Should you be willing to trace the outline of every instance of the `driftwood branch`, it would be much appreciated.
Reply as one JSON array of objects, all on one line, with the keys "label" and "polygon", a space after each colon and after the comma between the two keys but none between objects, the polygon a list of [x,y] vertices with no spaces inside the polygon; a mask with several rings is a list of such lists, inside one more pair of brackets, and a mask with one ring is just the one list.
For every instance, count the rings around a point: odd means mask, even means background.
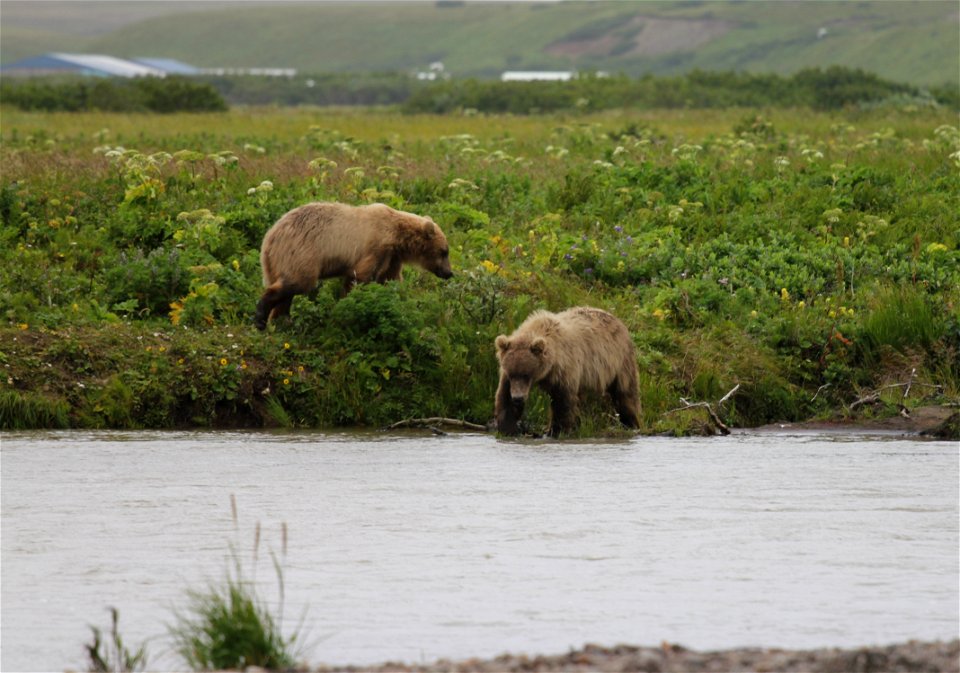
[{"label": "driftwood branch", "polygon": [[851,412],[860,406],[868,404],[874,404],[880,401],[880,392],[874,392],[860,398],[849,405],[848,408]]},{"label": "driftwood branch", "polygon": [[901,398],[901,403],[908,397],[911,388],[913,384],[916,373],[916,368],[912,368],[910,376]]},{"label": "driftwood branch", "polygon": [[426,427],[439,434],[444,434],[433,426],[444,425],[479,431],[487,432],[488,428],[483,425],[473,423],[459,419],[440,417],[430,417],[428,418],[414,418],[401,420],[383,428],[385,430],[390,430],[409,427]]},{"label": "driftwood branch", "polygon": [[738,383],[725,395],[717,402],[717,406],[720,407],[738,391],[741,385]]},{"label": "driftwood branch", "polygon": [[811,399],[810,402],[811,402],[815,401],[821,392],[832,385],[831,383],[825,383],[818,388],[815,394]]},{"label": "driftwood branch", "polygon": [[[681,396],[680,401],[684,406],[667,411],[664,415],[682,411],[701,408],[706,409],[712,421],[720,433],[724,435],[730,434],[730,429],[720,418],[714,410],[712,405],[707,402],[691,402]],[[741,384],[738,384],[732,389],[717,402],[718,408],[733,396],[739,388]]]},{"label": "driftwood branch", "polygon": [[848,410],[852,411],[861,406],[868,404],[875,404],[881,402],[881,392],[888,390],[898,388],[904,389],[898,404],[901,408],[901,413],[904,413],[905,409],[903,403],[914,387],[919,387],[932,388],[937,394],[942,394],[943,386],[939,384],[922,383],[915,380],[916,374],[915,367],[911,372],[909,379],[905,382],[893,383],[882,386],[862,396],[853,402],[848,406]]}]

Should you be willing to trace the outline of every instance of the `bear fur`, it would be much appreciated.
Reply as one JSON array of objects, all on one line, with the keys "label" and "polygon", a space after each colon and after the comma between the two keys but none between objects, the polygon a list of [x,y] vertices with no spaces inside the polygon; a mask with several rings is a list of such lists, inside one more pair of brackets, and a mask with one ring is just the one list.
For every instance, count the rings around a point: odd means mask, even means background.
[{"label": "bear fur", "polygon": [[402,264],[413,263],[445,279],[452,276],[447,239],[436,223],[430,218],[394,209],[384,204],[357,206],[328,202],[317,202],[300,206],[283,215],[265,234],[261,249],[261,261],[265,291],[258,303],[254,321],[257,329],[265,329],[268,319],[288,314],[294,295],[310,293],[321,279],[343,277],[347,293],[356,283],[379,282],[401,279]]},{"label": "bear fur", "polygon": [[618,319],[606,311],[589,307],[576,307],[557,314],[546,311],[536,311],[529,316],[511,336],[499,335],[495,341],[497,357],[500,367],[500,379],[495,401],[495,420],[497,429],[501,434],[512,435],[519,433],[518,425],[531,387],[538,384],[551,398],[551,418],[549,434],[555,436],[575,428],[578,420],[578,408],[581,395],[590,391],[609,394],[622,423],[631,429],[639,427],[639,405],[638,372],[633,341],[626,326]]}]

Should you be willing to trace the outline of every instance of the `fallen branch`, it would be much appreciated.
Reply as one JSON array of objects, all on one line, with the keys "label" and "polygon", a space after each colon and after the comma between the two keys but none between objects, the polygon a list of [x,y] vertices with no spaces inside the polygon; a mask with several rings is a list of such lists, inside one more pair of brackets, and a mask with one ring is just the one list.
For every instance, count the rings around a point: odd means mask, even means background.
[{"label": "fallen branch", "polygon": [[740,384],[738,383],[725,395],[717,402],[717,406],[720,407],[730,398],[733,396],[740,387]]},{"label": "fallen branch", "polygon": [[831,386],[831,383],[825,383],[818,388],[817,391],[813,397],[810,401],[811,402],[815,401],[821,392],[827,388]]},{"label": "fallen branch", "polygon": [[713,409],[710,403],[706,402],[698,402],[692,403],[682,397],[680,400],[685,406],[666,411],[664,415],[680,411],[685,411],[698,408],[705,408],[710,416],[713,422],[717,427],[721,434],[726,435],[730,434],[730,429],[720,419]]},{"label": "fallen branch", "polygon": [[486,432],[489,430],[486,426],[473,423],[458,419],[439,417],[431,417],[427,418],[414,418],[401,420],[383,428],[383,430],[391,430],[399,428],[412,427],[426,427],[437,433],[441,432],[432,426],[441,425],[445,425]]},{"label": "fallen branch", "polygon": [[874,392],[855,401],[848,406],[848,410],[852,411],[860,406],[868,404],[874,404],[880,401],[880,392]]},{"label": "fallen branch", "polygon": [[915,381],[916,373],[915,367],[911,372],[910,377],[908,381],[884,385],[852,402],[848,407],[850,411],[867,404],[875,404],[881,402],[881,393],[887,390],[899,388],[904,388],[898,405],[901,409],[902,414],[904,410],[904,401],[909,395],[913,387],[920,387],[933,388],[937,394],[942,394],[944,387],[940,384],[934,384],[919,382]]},{"label": "fallen branch", "polygon": [[912,368],[909,381],[908,382],[901,397],[901,407],[903,402],[908,396],[911,388],[913,384],[916,373],[916,368]]}]

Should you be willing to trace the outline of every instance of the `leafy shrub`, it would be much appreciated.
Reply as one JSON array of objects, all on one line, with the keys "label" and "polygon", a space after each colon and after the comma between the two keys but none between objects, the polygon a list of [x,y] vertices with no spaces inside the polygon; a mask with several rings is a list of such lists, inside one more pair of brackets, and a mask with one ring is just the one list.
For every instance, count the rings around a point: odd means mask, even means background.
[{"label": "leafy shrub", "polygon": [[143,312],[147,315],[164,315],[168,312],[170,304],[185,294],[188,288],[190,276],[182,258],[182,253],[176,248],[158,248],[151,251],[145,256],[142,250],[138,248],[128,252],[122,252],[116,263],[105,272],[108,302],[113,305],[132,300],[136,301],[136,312]]}]

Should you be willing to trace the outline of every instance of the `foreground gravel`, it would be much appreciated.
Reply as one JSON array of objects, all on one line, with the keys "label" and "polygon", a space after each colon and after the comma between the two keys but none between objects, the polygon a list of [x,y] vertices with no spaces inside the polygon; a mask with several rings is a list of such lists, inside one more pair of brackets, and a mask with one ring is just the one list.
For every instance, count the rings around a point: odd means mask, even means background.
[{"label": "foreground gravel", "polygon": [[622,645],[609,648],[591,645],[556,656],[503,655],[489,660],[472,659],[412,665],[389,663],[371,666],[323,667],[315,669],[315,673],[502,673],[525,672],[588,673],[728,673],[748,672],[763,673],[957,673],[960,669],[960,639],[947,642],[928,642],[912,641],[895,645],[849,649],[788,650],[751,648],[719,651],[699,652],[666,643],[659,647],[641,647]]}]

